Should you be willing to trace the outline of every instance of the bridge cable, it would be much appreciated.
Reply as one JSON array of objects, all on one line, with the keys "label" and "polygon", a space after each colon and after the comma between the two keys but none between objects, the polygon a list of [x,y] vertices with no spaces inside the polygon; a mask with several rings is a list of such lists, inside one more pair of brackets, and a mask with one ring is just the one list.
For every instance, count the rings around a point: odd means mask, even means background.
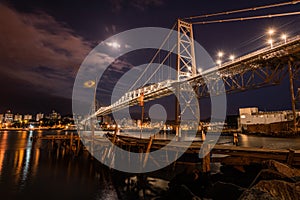
[{"label": "bridge cable", "polygon": [[300,3],[300,0],[296,0],[298,1],[293,1],[281,3],[268,5],[261,6],[249,8],[241,9],[237,10],[227,11],[217,13],[207,14],[195,16],[187,17],[186,17],[182,19],[187,19],[191,20],[195,19],[206,18],[217,16],[224,15],[228,15],[238,13],[244,12],[255,11],[263,9],[279,7],[283,6],[292,5],[299,3]]},{"label": "bridge cable", "polygon": [[161,50],[162,48],[165,44],[169,38],[174,28],[176,27],[177,23],[177,21],[172,27],[169,32],[165,39],[155,54],[151,60],[147,65],[145,70],[144,70],[140,76],[133,84],[128,91],[131,91],[133,88],[141,78],[146,72],[147,70],[154,61],[157,56]]},{"label": "bridge cable", "polygon": [[201,24],[201,25],[217,23],[231,22],[240,21],[252,20],[259,19],[271,18],[278,17],[283,17],[287,16],[300,15],[300,14],[299,10],[298,12],[281,13],[275,14],[263,15],[247,17],[234,18],[219,20],[204,21],[196,22],[192,22],[192,24],[197,25]]}]

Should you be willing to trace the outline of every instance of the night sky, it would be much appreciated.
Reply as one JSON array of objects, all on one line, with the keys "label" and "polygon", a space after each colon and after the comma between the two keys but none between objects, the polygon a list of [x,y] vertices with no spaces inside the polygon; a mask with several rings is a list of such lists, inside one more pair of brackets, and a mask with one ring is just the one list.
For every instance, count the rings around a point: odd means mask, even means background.
[{"label": "night sky", "polygon": [[[267,0],[254,1],[250,0],[166,0],[92,0],[88,1],[82,0],[9,0],[0,2],[0,113],[10,109],[15,113],[34,113],[41,112],[48,113],[54,109],[63,114],[72,113],[72,89],[75,77],[80,65],[89,52],[100,42],[113,35],[131,29],[141,27],[156,27],[171,28],[178,18],[257,6],[287,1]],[[277,34],[284,32],[291,36],[300,35],[300,16],[291,16],[289,17],[206,25],[198,25],[194,27],[195,38],[210,54],[214,59],[219,50],[226,52],[232,52],[237,56],[242,55],[262,47],[266,46],[266,32],[268,28],[273,27],[277,30]],[[281,110],[290,109],[290,102],[288,80],[284,80],[280,86],[229,95],[228,100],[228,114],[237,114],[239,107],[257,106],[262,110]],[[263,10],[253,13],[239,14],[232,17],[296,11],[300,11],[300,4],[268,10]],[[134,59],[124,61],[124,65],[129,66],[134,65]],[[295,87],[299,87],[298,82]]]}]

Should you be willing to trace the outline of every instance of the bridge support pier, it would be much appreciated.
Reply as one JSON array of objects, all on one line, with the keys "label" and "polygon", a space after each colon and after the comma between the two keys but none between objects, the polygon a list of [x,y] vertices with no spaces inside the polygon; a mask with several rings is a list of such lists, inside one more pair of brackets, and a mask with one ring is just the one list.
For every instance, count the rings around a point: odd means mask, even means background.
[{"label": "bridge support pier", "polygon": [[290,58],[288,62],[288,66],[289,78],[290,86],[291,102],[292,109],[293,115],[293,132],[295,135],[297,131],[296,110],[296,106],[295,102],[296,103],[294,91],[294,77],[292,68],[293,64],[293,60],[290,56]]}]

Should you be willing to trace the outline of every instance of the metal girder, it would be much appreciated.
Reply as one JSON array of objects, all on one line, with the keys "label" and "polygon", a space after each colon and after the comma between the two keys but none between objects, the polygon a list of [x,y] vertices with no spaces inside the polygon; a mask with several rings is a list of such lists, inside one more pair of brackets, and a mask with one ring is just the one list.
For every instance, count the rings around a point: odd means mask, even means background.
[{"label": "metal girder", "polygon": [[194,42],[192,24],[186,22],[179,19],[178,20],[178,24],[177,22],[178,29],[177,60],[177,80],[181,80],[192,77],[196,75],[196,64],[195,59]]},{"label": "metal girder", "polygon": [[225,86],[225,91],[228,93],[242,91],[250,89],[258,88],[263,86],[280,84],[283,79],[287,73],[287,69],[279,63],[274,65],[272,64],[266,63],[264,67],[259,67],[255,68],[245,67],[244,70],[236,74],[220,74],[214,78],[210,77],[204,82],[209,82],[210,86],[209,91],[206,83],[202,82],[197,84],[200,89],[196,90],[199,98],[203,97],[207,97],[211,95],[219,95],[223,91]]}]

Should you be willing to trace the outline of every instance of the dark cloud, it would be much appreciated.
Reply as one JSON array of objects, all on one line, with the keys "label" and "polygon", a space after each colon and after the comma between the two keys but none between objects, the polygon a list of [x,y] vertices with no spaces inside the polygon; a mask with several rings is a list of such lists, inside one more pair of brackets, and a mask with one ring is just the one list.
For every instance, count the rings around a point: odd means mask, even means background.
[{"label": "dark cloud", "polygon": [[110,0],[114,12],[118,12],[124,8],[135,8],[142,11],[149,7],[156,6],[162,6],[166,0]]},{"label": "dark cloud", "polygon": [[74,34],[66,25],[59,23],[52,17],[44,13],[32,14],[21,13],[10,7],[0,4],[0,22],[1,26],[0,33],[0,69],[2,76],[4,76],[30,83],[34,86],[38,86],[43,90],[47,89],[51,92],[58,93],[59,89],[68,87],[72,88],[72,79],[84,58],[91,49],[90,44],[81,37]]}]

